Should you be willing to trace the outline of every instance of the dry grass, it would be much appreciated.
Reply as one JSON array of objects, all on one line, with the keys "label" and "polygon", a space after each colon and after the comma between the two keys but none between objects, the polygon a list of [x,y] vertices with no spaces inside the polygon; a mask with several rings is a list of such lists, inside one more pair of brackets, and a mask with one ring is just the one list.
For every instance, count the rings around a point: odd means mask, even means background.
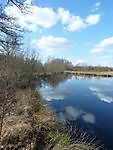
[{"label": "dry grass", "polygon": [[16,92],[16,97],[17,101],[16,110],[15,114],[8,115],[4,118],[4,122],[2,132],[2,149],[8,149],[9,145],[13,145],[11,146],[14,147],[18,145],[18,143],[22,143],[20,144],[24,146],[22,147],[26,147],[28,144],[29,143],[33,145],[32,147],[36,147],[34,146],[37,145],[41,144],[38,142],[36,143],[37,139],[46,140],[45,144],[47,143],[49,136],[47,135],[51,132],[49,131],[56,131],[58,127],[54,117],[52,115],[50,111],[45,107],[44,107],[42,103],[39,99],[40,99],[40,95],[38,95],[38,93],[32,90],[26,90],[22,91],[23,90]]},{"label": "dry grass", "polygon": [[94,76],[107,77],[113,77],[113,71],[104,71],[106,72],[100,71],[63,71],[66,73],[70,74],[81,75]]},{"label": "dry grass", "polygon": [[28,135],[31,131],[32,133],[32,128],[30,123],[26,119],[24,116],[9,116],[4,119],[4,124],[3,128],[2,137],[4,141],[7,140],[17,138],[19,136],[21,138],[25,138],[27,134]]}]

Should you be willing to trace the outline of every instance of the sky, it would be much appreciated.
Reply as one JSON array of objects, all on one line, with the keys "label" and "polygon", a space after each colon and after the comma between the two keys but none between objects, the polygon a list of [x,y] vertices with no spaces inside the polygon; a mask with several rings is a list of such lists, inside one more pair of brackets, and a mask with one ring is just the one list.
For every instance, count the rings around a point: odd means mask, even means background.
[{"label": "sky", "polygon": [[24,40],[28,48],[32,49],[39,53],[43,62],[49,58],[47,57],[60,58],[64,58],[70,61],[75,65],[79,63],[85,63],[89,65],[113,66],[113,0],[26,0],[24,3],[25,7],[29,9],[28,14],[22,14],[17,7],[12,5],[8,6],[4,9],[7,14],[16,18],[16,22],[19,26],[25,30],[24,36]]}]

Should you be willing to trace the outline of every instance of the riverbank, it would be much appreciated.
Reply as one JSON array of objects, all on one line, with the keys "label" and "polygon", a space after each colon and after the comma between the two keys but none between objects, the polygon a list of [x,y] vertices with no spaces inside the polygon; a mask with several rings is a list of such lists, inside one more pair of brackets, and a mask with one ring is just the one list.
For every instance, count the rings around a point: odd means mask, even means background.
[{"label": "riverbank", "polygon": [[59,130],[59,126],[51,112],[48,108],[44,106],[43,102],[40,100],[41,98],[38,92],[34,90],[26,89],[24,90],[19,90],[15,92],[15,98],[16,96],[17,103],[15,106],[15,112],[13,111],[14,112],[9,115],[7,113],[7,115],[4,119],[2,131],[2,137],[1,142],[2,140],[1,148],[2,150],[7,149],[18,149],[33,150],[35,149],[40,150],[44,150],[45,148],[46,147],[51,145],[53,139],[51,138],[55,136],[52,135],[56,135],[57,131]]},{"label": "riverbank", "polygon": [[65,71],[64,72],[64,73],[78,75],[87,76],[91,76],[104,77],[113,77],[113,71],[108,71],[104,72],[98,71],[73,71],[67,70]]}]

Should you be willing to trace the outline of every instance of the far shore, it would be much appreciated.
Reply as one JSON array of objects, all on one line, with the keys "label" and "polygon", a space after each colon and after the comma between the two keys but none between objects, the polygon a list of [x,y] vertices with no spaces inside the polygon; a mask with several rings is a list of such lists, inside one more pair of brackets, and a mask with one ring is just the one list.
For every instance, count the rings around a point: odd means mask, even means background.
[{"label": "far shore", "polygon": [[107,71],[103,72],[99,71],[75,71],[65,70],[67,71],[63,71],[66,73],[78,75],[82,75],[93,76],[108,77],[113,77],[113,71]]}]

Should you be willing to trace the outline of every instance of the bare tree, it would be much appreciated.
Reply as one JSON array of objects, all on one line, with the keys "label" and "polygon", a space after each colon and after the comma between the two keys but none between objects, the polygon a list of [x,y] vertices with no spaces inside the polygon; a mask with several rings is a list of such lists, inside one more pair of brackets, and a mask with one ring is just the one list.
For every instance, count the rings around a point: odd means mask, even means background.
[{"label": "bare tree", "polygon": [[67,69],[71,69],[72,67],[72,63],[67,60],[63,59],[55,58],[57,59],[48,60],[45,64],[45,68],[47,73],[58,73],[62,72]]},{"label": "bare tree", "polygon": [[[14,66],[13,62],[11,59],[12,56],[16,56],[17,50],[21,43],[20,42],[20,29],[18,28],[17,27],[15,23],[14,18],[7,16],[4,11],[3,7],[1,7],[0,16],[0,54],[1,58],[0,78],[0,146],[1,148],[2,140],[2,132],[4,123],[4,119],[5,117],[14,113],[14,106],[16,102],[15,93],[15,82],[16,78],[14,78],[15,76],[15,71],[13,70],[13,66]],[[15,0],[9,0],[18,7],[22,6],[20,5],[22,4]],[[9,2],[10,1],[7,1],[7,5]]]}]

